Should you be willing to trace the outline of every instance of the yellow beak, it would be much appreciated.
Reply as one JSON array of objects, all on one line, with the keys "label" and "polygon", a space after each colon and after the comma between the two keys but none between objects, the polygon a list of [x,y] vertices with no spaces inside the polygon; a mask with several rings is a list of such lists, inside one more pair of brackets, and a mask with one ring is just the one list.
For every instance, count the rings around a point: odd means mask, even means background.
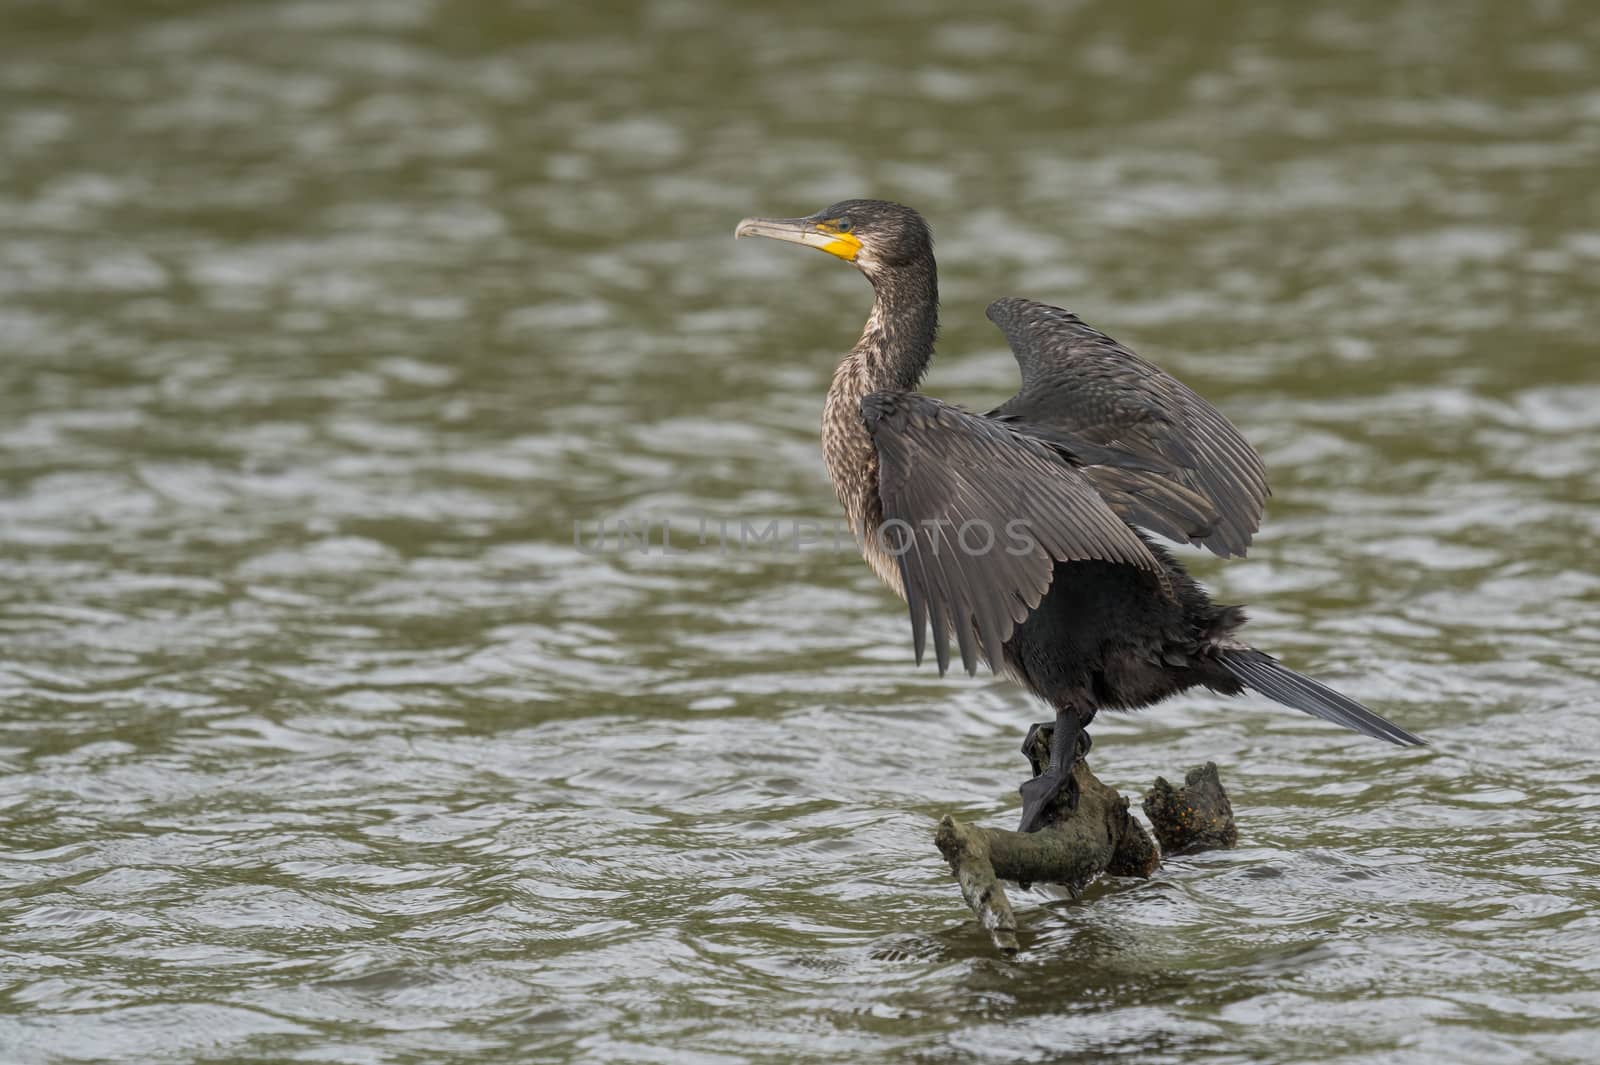
[{"label": "yellow beak", "polygon": [[807,218],[787,219],[745,218],[736,228],[735,237],[755,236],[766,237],[822,250],[847,261],[854,261],[862,246],[861,241],[849,233],[841,232],[829,223]]}]

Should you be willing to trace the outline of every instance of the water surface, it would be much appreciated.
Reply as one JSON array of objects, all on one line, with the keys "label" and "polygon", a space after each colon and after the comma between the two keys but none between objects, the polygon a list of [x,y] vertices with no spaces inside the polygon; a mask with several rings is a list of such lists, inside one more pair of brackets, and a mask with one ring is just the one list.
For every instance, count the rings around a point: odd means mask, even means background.
[{"label": "water surface", "polygon": [[[374,2],[59,4],[13,0],[0,49],[0,1052],[5,1062],[1491,1062],[1586,1061],[1600,1032],[1600,695],[1600,390],[1593,317],[1600,300],[1600,24],[1583,4],[1346,3],[1302,9],[1165,3],[644,6]],[[848,194],[903,198],[929,214],[938,235],[947,321],[929,390],[978,407],[1009,395],[1016,368],[981,308],[1005,293],[1063,304],[1181,375],[1234,419],[1265,455],[1276,495],[1248,560],[1193,563],[1221,600],[1251,603],[1253,639],[1432,739],[1428,750],[1395,751],[1260,701],[1190,697],[1097,726],[1096,770],[1125,792],[1215,759],[1240,814],[1240,849],[1174,860],[1151,881],[1104,883],[1079,904],[1025,895],[1020,956],[996,957],[930,844],[937,816],[1014,820],[1021,730],[1041,712],[1000,681],[943,680],[911,665],[902,612],[850,550],[583,551],[572,526],[607,516],[830,521],[835,513],[816,442],[822,392],[870,302],[861,278],[822,255],[729,237],[743,214],[802,214]]]}]

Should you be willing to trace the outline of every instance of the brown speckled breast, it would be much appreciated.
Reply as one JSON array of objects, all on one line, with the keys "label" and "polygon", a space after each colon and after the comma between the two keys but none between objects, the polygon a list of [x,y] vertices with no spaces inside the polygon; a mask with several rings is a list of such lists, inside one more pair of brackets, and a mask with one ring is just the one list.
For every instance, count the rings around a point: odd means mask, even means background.
[{"label": "brown speckled breast", "polygon": [[838,366],[825,403],[822,430],[823,453],[829,474],[863,556],[881,580],[904,599],[904,591],[896,559],[884,549],[877,536],[883,517],[878,482],[878,455],[861,417],[860,397],[882,388],[873,381],[863,354],[858,350]]}]

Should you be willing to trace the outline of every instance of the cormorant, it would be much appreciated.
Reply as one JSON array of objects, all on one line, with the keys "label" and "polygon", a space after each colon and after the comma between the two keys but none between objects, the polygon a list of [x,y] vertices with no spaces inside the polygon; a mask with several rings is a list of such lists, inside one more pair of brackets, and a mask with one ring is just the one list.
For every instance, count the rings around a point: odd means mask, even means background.
[{"label": "cormorant", "polygon": [[976,414],[916,392],[934,351],[939,307],[931,233],[921,214],[901,204],[856,198],[796,219],[747,218],[734,236],[763,236],[823,250],[855,266],[870,281],[876,297],[859,341],[838,367],[826,399],[822,439],[827,468],[867,563],[908,604],[916,659],[921,663],[929,626],[940,674],[950,665],[950,636],[969,675],[982,660],[1020,683],[1055,710],[1050,766],[1022,785],[1022,832],[1041,827],[1043,812],[1064,788],[1069,805],[1078,800],[1071,767],[1088,748],[1086,728],[1100,709],[1137,709],[1196,686],[1232,696],[1248,688],[1286,705],[1397,745],[1425,742],[1349,698],[1288,668],[1235,635],[1246,619],[1242,608],[1218,604],[1145,530],[1228,557],[1246,554],[1268,493],[1262,461],[1233,425],[1185,385],[1067,311],[1023,298],[1002,298],[986,308],[1020,363],[1022,388],[995,410]]}]

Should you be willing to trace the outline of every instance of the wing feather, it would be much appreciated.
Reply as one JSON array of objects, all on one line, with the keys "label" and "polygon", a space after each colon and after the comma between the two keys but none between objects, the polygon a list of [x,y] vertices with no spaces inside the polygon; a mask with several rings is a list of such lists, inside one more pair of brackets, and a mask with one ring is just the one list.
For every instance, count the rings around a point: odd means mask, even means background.
[{"label": "wing feather", "polygon": [[993,302],[986,313],[1004,333],[1021,369],[1023,386],[1016,396],[990,414],[1069,452],[1117,515],[1171,539],[1201,544],[1221,556],[1244,555],[1259,524],[1269,491],[1261,459],[1228,420],[1185,385],[1067,311],[1030,300],[1011,298]]},{"label": "wing feather", "polygon": [[879,457],[879,492],[887,547],[896,556],[913,630],[913,645],[920,663],[926,646],[925,627],[932,629],[934,653],[942,674],[949,668],[951,632],[964,669],[974,673],[981,658],[999,670],[1005,641],[1047,593],[1057,561],[1097,559],[1131,565],[1150,572],[1168,595],[1166,572],[1134,530],[1114,512],[1079,468],[1066,460],[1054,446],[1001,422],[955,408],[914,392],[878,392],[862,398],[861,411]]}]

